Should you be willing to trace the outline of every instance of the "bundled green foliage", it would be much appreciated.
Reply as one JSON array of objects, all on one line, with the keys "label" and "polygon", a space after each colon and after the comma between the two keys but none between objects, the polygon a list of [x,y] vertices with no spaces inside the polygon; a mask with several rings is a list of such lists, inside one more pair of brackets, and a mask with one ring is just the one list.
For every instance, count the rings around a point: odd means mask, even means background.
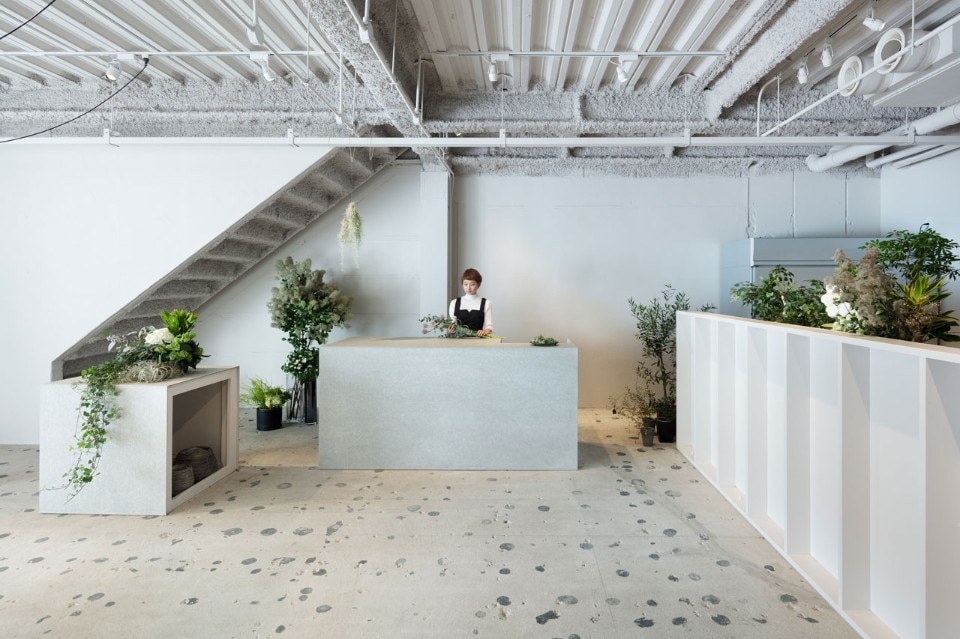
[{"label": "bundled green foliage", "polygon": [[840,250],[835,257],[837,268],[834,275],[826,280],[827,292],[823,299],[835,330],[919,342],[960,340],[960,336],[950,332],[959,325],[957,318],[941,309],[942,302],[950,296],[945,287],[946,280],[955,278],[960,272],[954,266],[958,259],[956,251],[960,246],[924,224],[916,234],[901,229],[887,234],[886,239],[873,240],[864,245],[865,252],[859,263],[854,263]]},{"label": "bundled green foliage", "polygon": [[121,410],[117,402],[119,391],[116,384],[123,382],[154,382],[185,373],[191,368],[195,368],[203,356],[203,349],[196,343],[193,328],[197,320],[196,313],[177,309],[170,312],[160,311],[164,327],[160,329],[149,326],[122,336],[113,335],[108,338],[108,351],[113,352],[113,358],[82,371],[81,380],[73,386],[80,394],[76,435],[71,449],[74,453],[73,463],[64,475],[65,484],[59,488],[69,489],[72,498],[97,475],[103,448],[109,437],[108,426],[121,415]]},{"label": "bundled green foliage", "polygon": [[752,318],[761,320],[816,327],[827,325],[831,321],[821,300],[825,290],[823,282],[816,280],[810,280],[804,285],[795,288],[792,273],[780,264],[772,269],[770,273],[758,282],[742,282],[734,285],[731,290],[731,299],[750,307]]},{"label": "bundled green foliage", "polygon": [[325,270],[313,270],[310,258],[298,263],[289,257],[277,262],[277,275],[280,285],[271,289],[271,299],[268,303],[272,326],[287,334],[283,339],[293,347],[281,369],[301,382],[313,380],[318,376],[319,350],[314,345],[324,345],[334,327],[349,327],[351,297],[345,295],[331,282],[324,282]]},{"label": "bundled green foliage", "polygon": [[246,404],[251,404],[261,409],[272,409],[281,408],[285,402],[291,399],[291,393],[282,387],[270,385],[269,383],[261,378],[251,378],[249,382],[248,386],[244,388],[240,396],[240,400]]}]

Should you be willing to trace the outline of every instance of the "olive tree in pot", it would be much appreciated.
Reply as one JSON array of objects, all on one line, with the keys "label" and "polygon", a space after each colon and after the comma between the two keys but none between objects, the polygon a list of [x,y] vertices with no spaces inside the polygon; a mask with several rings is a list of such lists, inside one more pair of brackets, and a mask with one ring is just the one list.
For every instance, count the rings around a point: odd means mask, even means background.
[{"label": "olive tree in pot", "polygon": [[625,388],[624,394],[618,397],[610,397],[612,412],[628,417],[640,433],[642,444],[646,446],[653,446],[656,429],[656,424],[652,405],[653,395],[646,389],[634,384]]},{"label": "olive tree in pot", "polygon": [[[660,294],[645,304],[628,299],[631,312],[636,321],[636,337],[642,345],[642,358],[638,361],[636,371],[639,384],[645,386],[647,394],[645,401],[646,408],[655,418],[658,439],[662,442],[674,442],[676,433],[676,312],[690,310],[690,303],[687,295],[668,284]],[[712,310],[713,306],[708,305],[700,307],[701,311]]]}]

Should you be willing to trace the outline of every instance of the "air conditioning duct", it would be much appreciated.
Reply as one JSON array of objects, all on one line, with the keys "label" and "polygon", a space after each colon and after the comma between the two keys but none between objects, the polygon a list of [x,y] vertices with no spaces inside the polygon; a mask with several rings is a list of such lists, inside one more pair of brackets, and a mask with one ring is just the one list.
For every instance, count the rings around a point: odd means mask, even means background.
[{"label": "air conditioning duct", "polygon": [[[960,27],[956,17],[949,21],[953,23],[932,36],[923,31],[915,31],[913,42],[919,42],[912,51],[908,50],[911,42],[909,29],[890,29],[882,35],[874,51],[873,61],[879,66],[876,74],[889,79],[887,86],[870,98],[874,106],[908,107],[943,107],[960,102]],[[881,64],[883,60],[905,49],[905,53],[891,63]]]},{"label": "air conditioning duct", "polygon": [[[884,64],[883,61],[903,51],[907,46],[909,39],[903,29],[893,28],[883,33],[875,48],[873,58],[874,66],[878,67],[877,74],[888,74],[894,72],[903,73],[925,69],[930,66],[937,55],[939,47],[939,38],[931,38],[914,47],[912,51],[905,54],[894,60]],[[914,41],[919,40],[927,35],[926,31],[915,30],[913,34]]]},{"label": "air conditioning duct", "polygon": [[889,84],[890,76],[875,72],[856,81],[855,78],[871,67],[869,59],[856,56],[851,56],[845,60],[841,66],[838,76],[838,85],[841,96],[848,97],[854,95],[871,95],[883,90]]}]

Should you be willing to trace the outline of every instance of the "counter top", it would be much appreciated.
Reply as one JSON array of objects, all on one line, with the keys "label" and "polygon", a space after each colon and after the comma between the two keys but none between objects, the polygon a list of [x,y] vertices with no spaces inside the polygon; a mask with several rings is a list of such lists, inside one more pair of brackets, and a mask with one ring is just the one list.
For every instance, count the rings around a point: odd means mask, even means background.
[{"label": "counter top", "polygon": [[[420,349],[425,348],[474,348],[478,347],[509,348],[555,348],[553,347],[535,347],[528,342],[504,342],[502,338],[451,338],[429,337],[353,337],[333,343],[326,344],[323,348],[362,348],[367,347]],[[555,346],[561,348],[577,348],[574,343],[562,343]]]}]

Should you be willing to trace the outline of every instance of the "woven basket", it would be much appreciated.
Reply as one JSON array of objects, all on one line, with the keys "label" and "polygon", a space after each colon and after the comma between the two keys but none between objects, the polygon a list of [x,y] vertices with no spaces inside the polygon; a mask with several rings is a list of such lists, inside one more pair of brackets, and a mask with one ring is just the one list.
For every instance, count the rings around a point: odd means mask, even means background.
[{"label": "woven basket", "polygon": [[186,465],[192,468],[195,482],[199,482],[216,472],[219,468],[219,463],[213,451],[210,447],[191,447],[178,452],[174,462]]},{"label": "woven basket", "polygon": [[172,466],[172,495],[175,496],[190,487],[195,483],[194,472],[192,467],[186,464],[177,463]]}]

